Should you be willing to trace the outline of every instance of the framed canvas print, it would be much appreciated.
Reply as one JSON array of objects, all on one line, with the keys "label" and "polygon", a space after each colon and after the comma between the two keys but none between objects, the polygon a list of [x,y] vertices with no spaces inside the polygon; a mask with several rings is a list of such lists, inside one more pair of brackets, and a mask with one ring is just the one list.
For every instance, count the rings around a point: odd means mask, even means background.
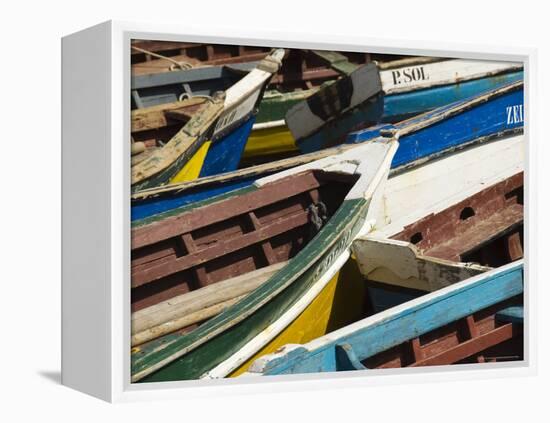
[{"label": "framed canvas print", "polygon": [[433,378],[527,374],[532,368],[530,247],[529,98],[533,52],[523,50],[430,45],[321,36],[293,40],[284,34],[234,33],[216,37],[202,29],[109,22],[63,38],[63,384],[111,401],[196,394],[306,388]]}]

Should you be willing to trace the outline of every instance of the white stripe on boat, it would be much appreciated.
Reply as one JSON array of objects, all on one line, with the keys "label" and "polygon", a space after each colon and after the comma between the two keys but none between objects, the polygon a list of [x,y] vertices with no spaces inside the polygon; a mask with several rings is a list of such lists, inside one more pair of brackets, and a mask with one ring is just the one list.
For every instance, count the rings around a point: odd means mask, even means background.
[{"label": "white stripe on boat", "polygon": [[450,84],[487,77],[501,73],[521,70],[523,66],[521,63],[473,60],[451,59],[442,61],[402,67],[386,70],[381,70],[380,75],[383,91],[387,94],[394,94]]}]

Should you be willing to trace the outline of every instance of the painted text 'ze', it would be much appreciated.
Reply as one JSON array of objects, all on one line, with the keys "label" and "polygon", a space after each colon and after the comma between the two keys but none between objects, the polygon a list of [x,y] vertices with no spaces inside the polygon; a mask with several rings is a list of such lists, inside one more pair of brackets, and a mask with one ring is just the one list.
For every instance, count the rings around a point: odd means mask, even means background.
[{"label": "painted text 'ze'", "polygon": [[523,112],[523,105],[521,104],[519,105],[510,106],[506,107],[507,123],[507,125],[515,124],[517,123],[521,123],[524,121]]}]

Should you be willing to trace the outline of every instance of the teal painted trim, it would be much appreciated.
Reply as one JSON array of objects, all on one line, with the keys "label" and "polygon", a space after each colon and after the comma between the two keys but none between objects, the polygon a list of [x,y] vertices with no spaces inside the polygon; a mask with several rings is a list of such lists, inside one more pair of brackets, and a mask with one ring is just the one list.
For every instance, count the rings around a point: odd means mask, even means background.
[{"label": "teal painted trim", "polygon": [[353,349],[350,344],[344,343],[346,344],[337,344],[335,347],[335,351],[336,365],[337,371],[362,370],[367,369],[360,361],[357,357]]},{"label": "teal painted trim", "polygon": [[524,320],[524,310],[523,306],[512,306],[500,311],[496,313],[495,317],[497,321],[508,323],[516,323],[523,324]]},{"label": "teal painted trim", "polygon": [[244,187],[199,201],[184,205],[184,206],[177,208],[145,218],[133,221],[131,225],[134,228],[157,222],[170,217],[174,216],[208,205],[236,196],[242,195],[259,189],[254,185]]},{"label": "teal painted trim", "polygon": [[264,374],[269,375],[337,371],[336,345],[346,343],[351,346],[359,360],[363,360],[426,333],[505,300],[523,293],[523,262],[500,272],[478,280],[473,283],[461,285],[442,296],[429,295],[428,300],[414,305],[384,319],[358,329],[352,333],[329,342],[312,351],[302,348],[297,349],[287,356],[277,357],[266,364]]}]

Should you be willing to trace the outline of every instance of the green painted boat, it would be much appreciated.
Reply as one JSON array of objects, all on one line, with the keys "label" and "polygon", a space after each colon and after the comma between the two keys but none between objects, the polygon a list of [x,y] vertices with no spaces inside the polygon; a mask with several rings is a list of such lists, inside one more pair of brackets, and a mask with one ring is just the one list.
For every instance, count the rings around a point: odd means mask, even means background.
[{"label": "green painted boat", "polygon": [[[260,179],[253,186],[235,191],[221,198],[210,199],[197,206],[180,209],[162,218],[132,229],[132,306],[134,310],[191,291],[193,282],[177,284],[173,278],[189,270],[195,277],[194,282],[201,281],[206,284],[219,282],[219,277],[228,278],[288,260],[286,264],[255,290],[214,317],[190,331],[176,331],[134,348],[132,352],[131,382],[154,382],[199,379],[216,367],[216,378],[230,375],[278,334],[269,329],[302,313],[347,260],[352,240],[372,229],[374,222],[369,211],[379,208],[372,202],[378,202],[389,171],[390,163],[398,145],[397,141],[381,139],[324,159]],[[171,254],[169,243],[173,240],[180,243],[183,238],[188,254]],[[245,215],[252,223],[252,231],[239,219]],[[247,250],[249,246],[263,252],[263,258]],[[244,228],[240,233],[231,228],[233,218],[235,227]]]}]

